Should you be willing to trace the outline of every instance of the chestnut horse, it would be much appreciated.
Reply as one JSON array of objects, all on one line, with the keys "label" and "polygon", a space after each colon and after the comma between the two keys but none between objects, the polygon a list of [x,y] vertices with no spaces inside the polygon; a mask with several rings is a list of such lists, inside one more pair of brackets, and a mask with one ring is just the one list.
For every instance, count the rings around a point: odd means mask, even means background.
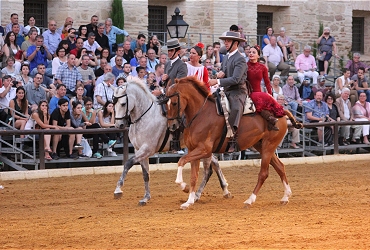
[{"label": "chestnut horse", "polygon": [[[175,183],[184,186],[182,174],[182,168],[186,163],[203,158],[209,157],[219,148],[218,154],[226,151],[228,143],[228,138],[222,143],[222,136],[225,124],[225,118],[216,113],[215,101],[203,83],[199,81],[194,77],[186,77],[176,81],[168,90],[166,94],[168,101],[168,125],[171,130],[177,129],[183,121],[182,116],[186,117],[184,136],[185,143],[188,148],[188,154],[181,157],[178,163],[178,171]],[[268,176],[269,164],[271,164],[279,175],[284,187],[284,194],[281,200],[281,204],[287,204],[292,193],[286,176],[284,164],[276,156],[275,151],[279,144],[284,138],[287,128],[287,123],[286,119],[278,119],[276,125],[280,131],[269,131],[267,128],[267,121],[257,114],[243,116],[240,122],[238,132],[238,145],[241,151],[253,146],[260,152],[261,158],[261,168],[258,177],[258,182],[249,198],[244,203],[248,206],[255,202],[256,197],[264,182]],[[197,172],[192,170],[192,176],[190,186],[190,193],[187,202],[180,206],[184,209],[194,203],[195,187],[198,176],[193,174]],[[286,114],[292,122],[297,128],[301,128],[302,124],[296,122],[296,121],[290,112],[286,110]]]}]

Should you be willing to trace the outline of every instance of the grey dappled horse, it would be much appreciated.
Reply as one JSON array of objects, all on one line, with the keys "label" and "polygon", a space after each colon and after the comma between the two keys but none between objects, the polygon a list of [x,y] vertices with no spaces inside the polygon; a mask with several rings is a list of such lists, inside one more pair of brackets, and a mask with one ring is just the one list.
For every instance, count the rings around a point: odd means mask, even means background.
[{"label": "grey dappled horse", "polygon": [[[151,199],[149,184],[149,157],[160,151],[168,151],[172,135],[169,135],[167,142],[164,142],[166,136],[167,126],[167,118],[161,114],[161,106],[157,104],[157,100],[155,96],[150,93],[146,85],[137,80],[133,79],[132,80],[116,88],[114,92],[113,102],[115,103],[115,117],[116,127],[124,127],[126,121],[131,120],[131,124],[129,130],[129,138],[135,150],[135,155],[126,162],[121,176],[117,183],[114,193],[114,197],[118,198],[122,197],[122,192],[121,187],[123,186],[125,177],[132,166],[137,163],[141,164],[145,188],[145,194],[143,199],[139,201],[139,205],[144,205]],[[203,180],[196,194],[196,201],[200,198],[202,192],[212,173],[212,169],[216,172],[225,198],[232,197],[227,188],[228,184],[220,168],[216,158],[213,156],[203,160],[204,174]],[[191,167],[199,167],[199,161],[191,162]],[[187,186],[180,187],[186,192]],[[184,144],[181,137],[181,145],[183,149]]]}]

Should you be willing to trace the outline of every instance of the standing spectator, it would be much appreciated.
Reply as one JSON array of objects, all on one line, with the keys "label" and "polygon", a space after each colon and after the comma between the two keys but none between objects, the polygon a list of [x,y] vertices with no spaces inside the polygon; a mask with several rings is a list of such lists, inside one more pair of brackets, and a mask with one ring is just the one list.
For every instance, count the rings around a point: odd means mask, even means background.
[{"label": "standing spectator", "polygon": [[122,58],[122,64],[126,63],[127,62],[124,58],[123,55],[124,57],[124,48],[120,46],[119,46],[116,52],[116,55],[110,59],[110,64],[113,68],[116,64],[115,61],[117,56],[123,57]]},{"label": "standing spectator", "polygon": [[304,78],[307,77],[312,78],[313,82],[313,86],[317,84],[317,79],[319,74],[316,70],[317,67],[315,58],[310,54],[311,52],[311,48],[309,45],[305,45],[307,46],[304,46],[303,54],[300,54],[295,60],[295,67],[297,71],[299,80],[302,84]]},{"label": "standing spectator", "polygon": [[288,104],[292,109],[292,113],[295,117],[298,107],[298,105],[302,105],[302,100],[299,93],[298,89],[295,85],[295,82],[293,76],[288,76],[286,83],[282,88],[283,92],[283,94],[288,103]]},{"label": "standing spectator", "polygon": [[23,56],[26,61],[27,59],[27,51],[29,47],[36,44],[37,31],[35,29],[31,29],[28,34],[28,40],[24,41],[21,46],[21,50],[23,51]]},{"label": "standing spectator", "polygon": [[323,34],[318,38],[316,42],[319,46],[318,50],[319,54],[319,69],[320,73],[326,76],[328,72],[327,73],[329,63],[328,62],[331,58],[333,54],[337,57],[339,58],[337,52],[337,48],[334,37],[330,36],[330,29],[329,27],[325,27],[323,31]]},{"label": "standing spectator", "polygon": [[[99,23],[97,28],[96,39],[95,37],[96,42],[100,45],[101,48],[109,48],[109,42],[108,38],[104,33],[104,25],[103,23]],[[101,53],[95,53],[98,55]]]},{"label": "standing spectator", "polygon": [[67,64],[60,66],[55,77],[56,82],[59,84],[65,84],[65,85],[67,89],[67,95],[74,95],[74,91],[77,83],[81,83],[82,81],[82,77],[80,73],[75,65],[75,57],[72,53],[67,56]]},{"label": "standing spectator", "polygon": [[[149,42],[146,45],[146,49],[148,53],[149,51],[149,49],[153,49],[155,51],[155,55],[159,55],[161,52],[161,45],[159,41],[157,36],[155,35],[154,35],[149,38]],[[149,57],[149,54],[148,55]]]},{"label": "standing spectator", "polygon": [[354,86],[358,93],[358,95],[361,93],[365,92],[367,97],[367,102],[370,102],[370,89],[368,84],[368,80],[366,76],[364,75],[365,69],[362,67],[361,66],[358,70],[357,74],[353,75],[351,79],[352,80],[354,81]]},{"label": "standing spectator", "polygon": [[95,109],[99,109],[103,107],[106,103],[108,101],[112,101],[113,96],[114,92],[114,88],[113,85],[115,80],[115,76],[111,73],[109,72],[107,73],[106,73],[104,77],[104,81],[100,84],[96,86],[94,94],[94,107]]},{"label": "standing spectator", "polygon": [[135,51],[136,48],[140,48],[141,49],[143,53],[144,53],[148,52],[146,51],[146,47],[145,43],[146,39],[145,35],[141,34],[140,33],[137,37],[137,40],[132,41],[130,47],[131,50],[134,51]]},{"label": "standing spectator", "polygon": [[[16,43],[16,37],[15,33],[11,31],[12,32],[7,33],[4,42],[5,43],[2,49],[4,53],[2,63],[3,61],[3,65],[6,65],[6,62],[9,57],[11,57],[15,58],[15,57],[18,53],[19,50],[20,52],[20,48]],[[23,63],[23,56],[22,54],[20,59],[16,59],[15,62],[14,66],[17,72],[19,72],[21,64]]]},{"label": "standing spectator", "polygon": [[266,26],[266,31],[264,36],[262,38],[262,51],[266,45],[270,44],[270,39],[274,33],[274,32],[273,28],[268,26],[267,28]]},{"label": "standing spectator", "polygon": [[69,52],[77,57],[77,55],[82,49],[84,44],[84,40],[80,37],[76,39],[76,47]]},{"label": "standing spectator", "polygon": [[50,20],[48,24],[48,30],[44,31],[42,35],[44,38],[44,43],[51,55],[56,56],[55,52],[58,47],[58,46],[62,39],[61,38],[61,34],[57,32],[56,33],[57,25],[55,21],[56,20]]},{"label": "standing spectator", "polygon": [[88,55],[84,55],[82,58],[82,62],[80,67],[77,68],[80,73],[82,77],[82,82],[86,91],[86,95],[92,98],[93,98],[93,89],[95,85],[95,77],[93,69],[90,67],[89,66],[89,61],[90,59]]},{"label": "standing spectator", "polygon": [[47,47],[44,43],[44,37],[40,35],[39,34],[36,38],[36,44],[29,47],[27,51],[27,56],[28,60],[30,63],[31,76],[35,75],[37,71],[37,65],[41,64],[45,65],[46,69],[46,75],[51,76],[52,76],[52,69],[47,67],[48,65],[48,60],[52,60],[52,56]]},{"label": "standing spectator", "polygon": [[[367,97],[367,96],[364,92],[360,92],[359,95],[359,99],[356,103],[352,109],[353,115],[355,121],[370,121],[370,103],[366,101]],[[362,125],[362,127],[363,143],[368,144],[370,144],[368,137],[369,133],[369,126],[369,124]],[[361,134],[354,134],[354,139],[357,141],[355,142],[359,141],[360,135]]]},{"label": "standing spectator", "polygon": [[24,26],[18,23],[18,14],[14,13],[12,13],[10,19],[10,23],[6,25],[5,29],[5,33],[4,35],[10,32],[11,30],[12,32],[12,25],[15,24],[19,24],[19,26],[20,29],[19,32],[21,35],[27,35],[28,31],[24,29]]},{"label": "standing spectator", "polygon": [[133,49],[132,51],[130,47],[131,45],[129,41],[125,41],[123,45],[124,51],[123,58],[128,62],[130,62],[133,57],[134,59],[134,54]]},{"label": "standing spectator", "polygon": [[31,105],[36,109],[38,105],[39,102],[43,100],[46,100],[46,94],[45,90],[41,87],[41,84],[43,80],[43,75],[39,73],[36,73],[33,79],[33,84],[29,84],[25,86],[24,87],[24,88],[26,92],[26,97],[29,105]]},{"label": "standing spectator", "polygon": [[83,41],[83,42],[87,40],[88,32],[88,30],[86,25],[81,25],[79,28],[79,39],[80,37]]},{"label": "standing spectator", "polygon": [[[69,104],[69,99],[66,95],[66,86],[63,84],[58,84],[56,88],[56,92],[55,96],[52,97],[49,103],[49,113],[53,113],[54,110],[58,108],[58,103],[60,99],[65,99]],[[70,110],[70,107],[69,108]]]},{"label": "standing spectator", "polygon": [[66,52],[65,48],[61,47],[59,47],[58,49],[57,47],[56,53],[57,57],[54,57],[52,61],[52,75],[55,76],[59,67],[63,65],[67,64],[67,59]]},{"label": "standing spectator", "polygon": [[98,16],[97,15],[93,15],[91,18],[91,22],[90,23],[86,25],[87,29],[87,34],[92,33],[90,32],[97,33],[97,27],[99,20]]},{"label": "standing spectator", "polygon": [[275,36],[271,36],[270,39],[270,44],[266,45],[263,50],[263,55],[265,60],[266,68],[267,66],[270,74],[270,79],[271,81],[271,77],[275,74],[276,70],[276,69],[281,70],[281,72],[280,76],[288,76],[290,68],[289,64],[285,64],[283,59],[283,55],[280,48],[277,45]]},{"label": "standing spectator", "polygon": [[114,77],[118,77],[118,75],[124,72],[123,67],[123,57],[119,56],[116,56],[115,59],[115,65],[116,66],[112,67],[112,73],[116,76]]},{"label": "standing spectator", "polygon": [[160,63],[158,59],[156,59],[156,55],[155,50],[150,48],[147,52],[148,56],[147,63],[147,67],[150,72],[154,72],[155,70],[155,66]]},{"label": "standing spectator", "polygon": [[342,90],[344,88],[348,88],[350,91],[350,97],[352,108],[355,104],[355,103],[358,99],[358,94],[356,89],[355,88],[354,84],[354,80],[351,80],[350,75],[350,70],[348,69],[344,69],[343,71],[343,75],[336,80],[335,83],[335,93],[337,98],[341,96]]},{"label": "standing spectator", "polygon": [[13,88],[13,84],[11,76],[7,75],[4,75],[2,79],[2,86],[0,89],[0,120],[7,123],[7,118],[8,116],[7,113],[3,110],[9,107],[10,100],[11,100],[16,97],[16,90],[17,89]]},{"label": "standing spectator", "polygon": [[95,52],[96,50],[101,51],[102,49],[100,45],[95,41],[95,33],[91,32],[88,34],[88,38],[87,41],[84,42],[83,47],[87,49],[89,51],[93,52],[95,55]]},{"label": "standing spectator", "polygon": [[35,25],[36,23],[35,17],[31,15],[32,16],[29,16],[27,21],[28,23],[28,25],[24,27],[25,32],[29,33],[28,32],[32,29],[30,28],[35,28],[37,30],[37,34],[40,35],[41,33],[40,34],[40,29]]},{"label": "standing spectator", "polygon": [[277,42],[280,48],[282,49],[285,61],[288,61],[288,55],[291,54],[292,54],[294,62],[296,59],[296,53],[294,44],[292,40],[289,36],[286,36],[285,31],[286,31],[284,27],[281,27],[280,32],[280,36],[277,37]]},{"label": "standing spectator", "polygon": [[[118,35],[122,35],[126,36],[126,41],[130,42],[131,40],[131,38],[129,34],[124,30],[117,28],[119,27],[113,26],[112,20],[111,18],[107,18],[105,22],[105,27],[104,34],[108,37],[109,43],[110,52],[113,53],[117,50],[118,46],[122,46],[120,45],[121,44],[117,45],[116,40],[116,36]],[[128,60],[126,59],[126,61],[130,61]]]},{"label": "standing spectator", "polygon": [[360,53],[353,53],[353,59],[348,61],[346,65],[346,68],[350,70],[350,77],[351,77],[356,74],[357,74],[358,69],[361,67],[365,68],[365,72],[368,72],[368,70],[370,67],[370,66],[365,64],[364,62],[360,62]]},{"label": "standing spectator", "polygon": [[[24,130],[26,124],[29,118],[28,111],[28,102],[25,96],[25,92],[24,88],[21,86],[16,89],[16,97],[9,102],[10,111],[9,112],[10,117],[14,119],[13,122],[15,128],[22,130]],[[24,135],[20,135],[20,138],[24,138],[26,136]],[[14,110],[18,112],[16,112],[12,111]]]}]

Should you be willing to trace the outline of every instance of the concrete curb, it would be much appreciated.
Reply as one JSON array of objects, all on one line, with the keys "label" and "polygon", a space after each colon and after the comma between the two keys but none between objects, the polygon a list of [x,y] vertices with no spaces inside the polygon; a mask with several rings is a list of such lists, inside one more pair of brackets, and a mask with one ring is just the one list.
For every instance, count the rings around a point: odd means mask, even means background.
[{"label": "concrete curb", "polygon": [[[36,170],[26,171],[20,171],[0,172],[0,181],[19,180],[24,180],[44,178],[61,177],[84,175],[89,175],[93,174],[97,175],[102,174],[111,174],[115,173],[118,174],[122,173],[123,167],[121,166],[110,166],[106,167],[89,167],[79,168],[57,169]],[[345,162],[352,163],[356,161],[370,161],[370,154],[359,154],[357,155],[333,155],[313,157],[287,158],[282,158],[281,160],[286,166],[293,165],[320,164],[324,164],[336,162]],[[239,166],[260,167],[260,159],[254,159],[252,160],[219,161],[221,168],[226,168]],[[150,171],[163,170],[177,170],[177,163],[169,163],[167,164],[154,164],[150,165]],[[131,172],[141,172],[141,168],[140,165],[134,165],[130,171]],[[190,164],[186,164],[185,168],[190,168]]]}]

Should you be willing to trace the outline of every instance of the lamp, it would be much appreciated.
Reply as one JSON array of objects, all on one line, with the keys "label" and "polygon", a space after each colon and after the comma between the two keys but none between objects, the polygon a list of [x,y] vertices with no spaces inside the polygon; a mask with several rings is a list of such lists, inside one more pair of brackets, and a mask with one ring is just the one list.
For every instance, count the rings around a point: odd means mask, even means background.
[{"label": "lamp", "polygon": [[168,32],[171,38],[183,38],[185,37],[189,26],[183,19],[183,15],[179,15],[180,13],[180,11],[178,7],[176,7],[175,11],[175,15],[172,15],[172,20],[166,25],[167,27]]}]

